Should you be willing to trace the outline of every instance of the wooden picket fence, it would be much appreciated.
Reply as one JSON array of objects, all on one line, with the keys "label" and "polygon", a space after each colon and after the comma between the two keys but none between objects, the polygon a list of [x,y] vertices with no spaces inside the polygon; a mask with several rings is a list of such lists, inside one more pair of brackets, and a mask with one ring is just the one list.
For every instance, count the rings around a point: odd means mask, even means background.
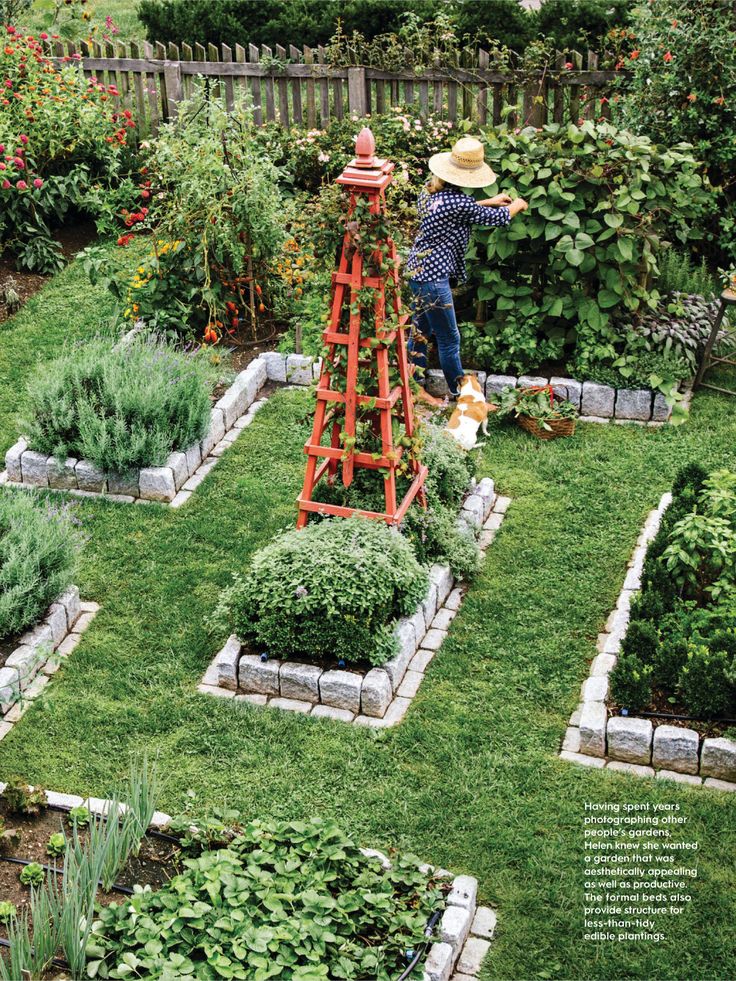
[{"label": "wooden picket fence", "polygon": [[231,109],[238,95],[249,95],[255,123],[277,122],[282,126],[325,127],[330,120],[383,112],[396,105],[425,117],[431,112],[449,120],[470,119],[481,125],[501,122],[505,108],[511,107],[510,122],[514,125],[540,125],[609,115],[608,101],[613,81],[628,73],[598,70],[598,57],[593,51],[557,53],[555,69],[533,75],[493,63],[490,53],[482,49],[458,51],[455,65],[435,65],[432,69],[391,71],[367,67],[334,67],[326,63],[326,48],[267,47],[214,45],[114,44],[54,42],[48,51],[57,61],[80,60],[84,73],[117,88],[116,105],[133,111],[139,138],[155,135],[161,122],[176,117],[179,102],[201,91],[223,98]]}]

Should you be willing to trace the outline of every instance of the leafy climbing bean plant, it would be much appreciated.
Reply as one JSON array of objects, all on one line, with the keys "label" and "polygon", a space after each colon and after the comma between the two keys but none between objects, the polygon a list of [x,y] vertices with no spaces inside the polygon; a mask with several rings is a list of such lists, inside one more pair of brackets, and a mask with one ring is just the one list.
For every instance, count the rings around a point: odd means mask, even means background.
[{"label": "leafy climbing bean plant", "polygon": [[355,981],[392,981],[406,967],[406,951],[420,945],[428,918],[440,904],[442,893],[438,884],[419,869],[419,860],[411,856],[395,858],[387,870],[378,858],[364,856],[356,844],[331,822],[315,819],[309,822],[275,823],[252,821],[224,848],[202,851],[184,861],[184,871],[157,892],[138,888],[130,900],[101,909],[88,948],[88,976],[103,978],[222,978],[255,981],[317,981],[328,978]]}]

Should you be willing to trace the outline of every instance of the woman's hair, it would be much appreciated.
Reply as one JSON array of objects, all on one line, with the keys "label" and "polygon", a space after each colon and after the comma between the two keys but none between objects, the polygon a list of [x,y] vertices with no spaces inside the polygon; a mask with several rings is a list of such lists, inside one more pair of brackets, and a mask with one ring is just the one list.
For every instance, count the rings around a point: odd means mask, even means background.
[{"label": "woman's hair", "polygon": [[444,181],[436,175],[432,174],[428,182],[427,187],[428,193],[432,194],[444,189],[445,185]]}]

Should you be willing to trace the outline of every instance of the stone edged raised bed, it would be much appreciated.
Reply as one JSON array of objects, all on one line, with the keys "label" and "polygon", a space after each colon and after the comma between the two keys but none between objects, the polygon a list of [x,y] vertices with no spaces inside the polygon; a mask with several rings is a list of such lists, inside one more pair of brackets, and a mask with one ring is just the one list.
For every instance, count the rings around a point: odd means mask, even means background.
[{"label": "stone edged raised bed", "polygon": [[4,738],[24,713],[29,705],[43,690],[60,666],[61,661],[73,651],[99,609],[98,604],[81,602],[77,586],[70,586],[57,598],[39,624],[24,633],[18,640],[18,645],[0,670],[0,739]]},{"label": "stone edged raised bed", "polygon": [[[479,973],[482,963],[489,951],[495,934],[497,919],[496,911],[490,907],[478,907],[477,902],[478,882],[474,877],[466,875],[453,876],[449,871],[425,865],[423,869],[451,882],[444,908],[436,930],[437,938],[428,948],[424,964],[423,981],[464,981],[469,976],[474,977]],[[86,807],[91,813],[106,816],[112,813],[114,802],[108,799],[45,791],[48,806],[67,811],[80,806]],[[173,819],[165,812],[155,811],[149,825],[149,830],[164,831]],[[361,848],[362,855],[379,860],[385,869],[391,868],[391,859],[380,850]],[[118,813],[125,810],[126,804],[121,802],[117,805]],[[6,784],[0,781],[0,794],[5,790]]]},{"label": "stone edged raised bed", "polygon": [[320,360],[305,356],[265,352],[243,370],[211,410],[210,428],[204,438],[184,451],[172,453],[162,467],[143,468],[128,475],[105,473],[88,461],[69,458],[62,462],[30,449],[23,436],[6,452],[5,469],[0,479],[6,486],[57,490],[80,496],[102,496],[121,503],[158,502],[177,507],[185,503],[217,462],[222,454],[237,438],[265,401],[256,398],[267,381],[309,386],[318,373]]},{"label": "stone edged raised bed", "polygon": [[694,729],[664,724],[655,727],[651,719],[632,716],[611,716],[606,703],[609,686],[609,675],[616,663],[621,644],[628,627],[631,600],[641,587],[641,576],[648,546],[656,535],[663,515],[673,497],[665,493],[657,507],[648,516],[633,553],[618,601],[597,641],[597,655],[592,662],[589,678],[583,683],[580,703],[570,719],[560,754],[561,758],[585,765],[727,791],[736,791],[736,740],[725,738],[704,738]]},{"label": "stone edged raised bed", "polygon": [[[551,384],[555,392],[575,405],[579,412],[581,421],[604,421],[639,422],[659,425],[669,421],[672,411],[662,394],[648,389],[619,389],[589,381],[581,382],[572,378],[558,377],[494,375],[477,372],[477,376],[484,381],[486,398],[490,398],[509,386],[523,388],[542,386]],[[445,394],[447,389],[440,372],[429,371],[428,390],[433,394]]]},{"label": "stone edged raised bed", "polygon": [[[240,640],[232,635],[214,658],[198,688],[201,692],[251,703],[376,728],[394,726],[403,719],[431,661],[441,646],[462,601],[463,592],[455,583],[448,565],[435,565],[431,568],[428,592],[411,617],[403,617],[394,627],[400,650],[387,664],[364,672],[349,670],[325,670],[319,666],[296,661],[262,660],[256,654],[244,654]],[[484,477],[466,498],[458,520],[479,530],[479,547],[484,551],[490,544],[501,525],[510,501],[495,494],[494,482]]]}]

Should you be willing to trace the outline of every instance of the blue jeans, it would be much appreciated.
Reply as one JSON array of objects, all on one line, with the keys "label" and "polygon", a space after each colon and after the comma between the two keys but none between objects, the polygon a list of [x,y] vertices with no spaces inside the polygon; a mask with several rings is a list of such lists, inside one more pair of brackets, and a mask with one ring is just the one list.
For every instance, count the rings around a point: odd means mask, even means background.
[{"label": "blue jeans", "polygon": [[458,393],[458,379],[464,375],[460,357],[460,334],[457,324],[452,295],[448,279],[432,282],[418,282],[410,279],[409,284],[413,294],[413,324],[408,345],[410,360],[415,366],[415,379],[422,384],[427,365],[427,345],[430,338],[435,337],[439,359],[451,396],[455,397]]}]

